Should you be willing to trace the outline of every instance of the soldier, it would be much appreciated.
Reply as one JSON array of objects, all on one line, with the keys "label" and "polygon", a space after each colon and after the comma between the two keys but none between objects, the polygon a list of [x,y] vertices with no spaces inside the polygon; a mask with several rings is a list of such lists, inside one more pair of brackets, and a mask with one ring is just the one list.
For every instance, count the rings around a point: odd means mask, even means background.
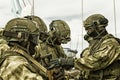
[{"label": "soldier", "polygon": [[34,24],[35,23],[38,27],[40,36],[39,34],[39,43],[36,47],[36,53],[33,55],[32,56],[33,58],[40,62],[41,57],[40,56],[40,52],[41,54],[40,50],[41,52],[40,47],[43,45],[39,45],[45,42],[47,37],[48,37],[48,32],[47,27],[45,23],[40,17],[33,15],[31,16],[25,16],[25,18],[32,20]]},{"label": "soldier", "polygon": [[40,31],[45,32],[49,31],[47,29],[47,27],[45,23],[40,17],[33,15],[31,16],[25,16],[24,18],[30,19],[31,20],[35,23],[37,23],[35,24],[39,27]]},{"label": "soldier", "polygon": [[[106,27],[108,25],[108,21],[103,15],[99,14],[94,14],[90,16],[84,21],[84,27],[88,35],[93,38],[91,46],[90,44],[87,50],[86,48],[87,51],[83,51],[83,53],[82,54],[84,55],[84,56],[80,58],[75,60],[71,59],[58,59],[51,61],[52,65],[55,61],[55,64],[62,66],[73,66],[77,69],[81,71],[80,72],[78,80],[120,80],[120,48],[119,40],[117,39],[112,35],[107,32]],[[86,55],[85,55],[84,54],[88,54]]]},{"label": "soldier", "polygon": [[[47,80],[47,79],[45,75],[47,75],[43,72],[46,72],[46,69],[43,67],[32,58],[31,56],[35,54],[35,48],[38,44],[39,38],[39,28],[32,20],[23,18],[17,18],[10,20],[5,27],[4,32],[3,30],[3,35],[5,39],[8,43],[9,48],[1,52],[0,59],[0,80],[44,80],[42,79]],[[42,74],[40,73],[44,73],[44,75]]]},{"label": "soldier", "polygon": [[49,26],[50,26],[50,30],[49,28],[50,31],[48,33],[48,37],[47,37],[45,42],[41,42],[40,44],[40,48],[41,47],[39,52],[41,52],[40,56],[41,54],[41,61],[40,61],[42,65],[45,65],[43,66],[48,67],[49,65],[49,61],[52,59],[63,57],[64,59],[66,56],[66,55],[64,51],[62,46],[61,45],[61,44],[65,44],[70,41],[70,29],[68,25],[65,21],[61,20],[55,20],[51,22]]},{"label": "soldier", "polygon": [[40,31],[40,37],[39,37],[41,42],[42,40],[43,42],[47,39],[45,38],[49,36],[47,34],[48,30],[47,27],[45,23],[40,17],[36,16],[31,16],[33,21],[37,23],[38,23],[38,24]]}]

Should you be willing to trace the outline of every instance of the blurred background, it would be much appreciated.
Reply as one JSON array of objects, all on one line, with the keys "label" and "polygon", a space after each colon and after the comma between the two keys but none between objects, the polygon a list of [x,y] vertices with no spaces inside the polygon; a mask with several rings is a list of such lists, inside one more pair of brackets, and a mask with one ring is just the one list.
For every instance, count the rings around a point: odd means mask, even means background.
[{"label": "blurred background", "polygon": [[[71,31],[71,39],[72,39],[68,44],[62,45],[65,49],[71,49],[79,52],[77,54],[76,56],[79,57],[81,52],[84,48],[88,46],[88,44],[83,38],[86,33],[83,27],[83,23],[82,23],[89,15],[94,14],[103,14],[109,21],[108,27],[107,28],[108,32],[114,35],[119,38],[120,38],[120,18],[120,10],[118,6],[120,5],[120,0],[0,0],[0,27],[3,28],[9,20],[15,17],[20,17],[29,14],[33,14],[37,16],[38,16],[43,19],[47,26],[49,26],[49,25],[52,20],[56,20],[59,19],[64,20],[69,24]],[[18,14],[21,12],[21,8],[24,9],[24,14],[20,15]],[[19,1],[21,7],[17,7],[19,6],[15,3],[15,1]],[[33,11],[29,10],[31,6],[30,7],[29,2],[32,6]],[[25,6],[28,5],[27,7]],[[28,12],[25,12],[26,11]]]}]

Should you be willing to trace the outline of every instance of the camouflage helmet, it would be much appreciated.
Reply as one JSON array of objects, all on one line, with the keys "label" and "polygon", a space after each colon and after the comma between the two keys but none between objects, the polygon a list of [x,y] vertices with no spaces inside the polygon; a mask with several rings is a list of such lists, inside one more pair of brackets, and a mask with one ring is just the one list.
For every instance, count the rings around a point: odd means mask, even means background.
[{"label": "camouflage helmet", "polygon": [[40,38],[38,37],[39,35],[39,29],[37,25],[31,20],[24,18],[15,18],[11,20],[6,24],[3,34],[4,37],[5,35],[6,40],[11,41],[16,41],[21,42],[22,41],[26,42],[30,41],[36,44],[37,44],[37,38]]},{"label": "camouflage helmet", "polygon": [[63,43],[62,41],[63,44],[64,42],[67,43],[65,41],[67,41],[67,42],[71,40],[70,36],[71,34],[69,25],[64,21],[62,20],[55,20],[51,22],[49,26],[50,30],[51,31],[52,31],[54,36],[57,38],[62,39]]},{"label": "camouflage helmet", "polygon": [[37,23],[38,26],[40,31],[43,32],[47,32],[47,30],[48,32],[47,27],[45,23],[40,17],[32,15],[33,16],[25,16],[25,18],[27,18],[31,20],[36,23]]},{"label": "camouflage helmet", "polygon": [[94,14],[90,16],[83,22],[85,28],[91,26],[97,26],[98,28],[102,28],[102,29],[106,27],[108,25],[108,21],[103,15],[99,14]]}]

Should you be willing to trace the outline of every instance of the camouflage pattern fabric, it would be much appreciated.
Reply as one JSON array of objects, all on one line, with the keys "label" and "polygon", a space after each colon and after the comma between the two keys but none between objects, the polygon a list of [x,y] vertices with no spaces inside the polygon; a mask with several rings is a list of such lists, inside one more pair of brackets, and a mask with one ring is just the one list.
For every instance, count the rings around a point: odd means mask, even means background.
[{"label": "camouflage pattern fabric", "polygon": [[[107,26],[109,21],[107,20],[109,19],[105,18],[102,14],[94,14],[90,16],[83,22],[84,27],[89,27],[95,25],[93,24],[97,25],[95,24],[100,25],[96,27],[99,27],[100,30],[101,27],[106,27]],[[101,28],[103,29],[105,28]]]},{"label": "camouflage pattern fabric", "polygon": [[[4,60],[0,65],[1,65],[0,68],[0,77],[4,80],[43,80],[42,76],[41,76],[36,72],[35,68],[33,68],[26,58],[22,56],[18,55],[10,55],[12,56],[7,56]],[[15,52],[11,49],[10,50],[12,51],[8,51],[7,49],[7,52],[3,52],[2,56],[3,55],[6,54],[10,54],[15,53],[13,54],[17,54],[19,53]]]},{"label": "camouflage pattern fabric", "polygon": [[[120,56],[120,47],[118,41],[116,41],[116,39],[110,34],[108,34],[106,35],[98,41],[97,41],[86,49],[83,54],[84,57],[80,58],[76,60],[75,61],[75,67],[80,70],[83,71],[85,78],[87,78],[87,80],[119,80],[120,74],[120,60],[119,62]],[[86,57],[84,54],[86,54],[87,53]]]},{"label": "camouflage pattern fabric", "polygon": [[43,66],[47,67],[49,63],[50,60],[58,58],[63,57],[65,58],[66,56],[63,49],[61,45],[57,45],[53,46],[50,45],[45,42],[41,42],[39,45],[40,49],[39,47],[40,55],[42,57],[43,57],[49,54],[51,54],[51,56],[49,56],[41,60],[40,62]]},{"label": "camouflage pattern fabric", "polygon": [[[46,67],[48,67],[49,63],[49,61],[53,59],[59,58],[63,57],[61,58],[65,58],[67,57],[64,51],[62,46],[61,45],[61,44],[65,44],[70,41],[71,38],[70,37],[71,32],[70,34],[70,28],[69,26],[65,21],[61,20],[53,20],[50,24],[49,26],[50,30],[48,33],[49,36],[47,37],[45,42],[40,42],[39,44],[40,50],[39,48],[40,56],[41,57],[42,57],[40,61],[40,63],[44,65]],[[50,56],[44,57],[49,54],[50,54],[52,55]]]},{"label": "camouflage pattern fabric", "polygon": [[[35,51],[34,49],[37,44],[38,44],[39,36],[39,30],[37,24],[32,21],[32,20],[24,18],[15,18],[11,20],[6,24],[2,37],[3,36],[7,42],[4,42],[4,39],[1,38],[0,51],[1,51],[0,56],[0,79],[7,80],[43,80],[43,77],[41,73],[40,72],[42,71],[40,71],[35,63],[34,59],[31,56],[33,52],[34,55]],[[8,43],[9,46],[7,46]],[[7,47],[9,48],[4,48]],[[28,56],[25,55],[27,54]],[[4,45],[5,43],[6,45]]]}]

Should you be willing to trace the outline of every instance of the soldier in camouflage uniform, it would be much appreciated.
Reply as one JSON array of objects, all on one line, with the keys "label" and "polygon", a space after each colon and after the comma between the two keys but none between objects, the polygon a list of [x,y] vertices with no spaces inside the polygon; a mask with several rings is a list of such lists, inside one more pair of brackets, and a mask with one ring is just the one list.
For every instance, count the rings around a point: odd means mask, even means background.
[{"label": "soldier in camouflage uniform", "polygon": [[[92,42],[91,43],[87,49],[83,51],[82,55],[84,55],[80,58],[75,60],[69,59],[63,59],[55,60],[59,62],[56,63],[62,64],[59,66],[67,66],[65,65],[73,66],[73,64],[76,69],[80,70],[80,72],[78,80],[120,80],[120,48],[119,39],[116,38],[112,35],[107,32],[106,29],[105,29],[108,24],[108,21],[103,15],[99,14],[95,14],[90,16],[84,21],[84,27],[88,35],[94,39],[90,41]],[[56,61],[50,61],[52,63]],[[71,60],[71,64],[70,62]]]},{"label": "soldier in camouflage uniform", "polygon": [[41,77],[42,69],[40,71],[39,67],[37,67],[35,63],[37,63],[31,56],[35,54],[36,51],[35,48],[38,43],[39,37],[39,28],[32,20],[23,18],[16,18],[11,20],[10,20],[5,27],[5,30],[3,31],[3,35],[5,39],[8,43],[9,48],[7,49],[2,51],[0,57],[0,79],[7,80],[44,80],[42,79],[46,80],[48,79],[44,79],[42,75]]},{"label": "soldier in camouflage uniform", "polygon": [[47,27],[45,23],[40,17],[33,15],[31,16],[25,16],[25,18],[32,20],[38,27],[40,36],[39,34],[39,43],[36,47],[36,53],[33,55],[32,56],[33,58],[40,62],[41,57],[40,56],[41,51],[40,53],[41,49],[40,49],[42,45],[39,44],[43,44],[46,40],[46,39],[48,36],[48,32]]},{"label": "soldier in camouflage uniform", "polygon": [[108,21],[103,15],[99,14],[95,14],[90,16],[84,21],[84,26],[86,31],[89,36],[93,38],[93,40],[92,40],[90,45],[89,46],[89,50],[86,52],[89,54],[80,59],[76,60],[76,64],[78,69],[80,69],[85,70],[86,74],[86,78],[88,78],[90,80],[119,80],[120,78],[119,79],[120,74],[120,70],[119,66],[120,68],[119,62],[120,64],[119,58],[120,54],[119,50],[120,50],[119,44],[119,40],[117,39],[112,35],[107,32],[106,29],[105,29],[108,24]]},{"label": "soldier in camouflage uniform", "polygon": [[48,33],[48,38],[47,36],[45,41],[40,43],[40,51],[38,51],[42,53],[40,53],[41,57],[41,61],[40,62],[43,66],[48,67],[49,63],[50,60],[53,59],[62,57],[65,58],[66,56],[65,52],[64,51],[62,46],[61,45],[61,44],[65,44],[70,41],[70,29],[68,25],[65,21],[59,20],[55,20],[51,22],[49,26],[50,27],[49,31],[50,30]]}]

